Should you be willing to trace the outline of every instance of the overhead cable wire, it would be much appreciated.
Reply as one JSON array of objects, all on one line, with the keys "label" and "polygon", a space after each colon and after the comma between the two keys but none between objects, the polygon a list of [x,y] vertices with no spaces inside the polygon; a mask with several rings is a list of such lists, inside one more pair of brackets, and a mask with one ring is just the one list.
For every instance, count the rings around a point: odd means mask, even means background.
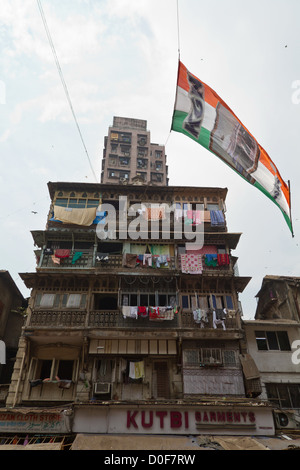
[{"label": "overhead cable wire", "polygon": [[95,178],[96,183],[98,181],[96,175],[92,166],[91,162],[84,140],[78,123],[72,103],[68,90],[58,58],[56,52],[51,36],[47,23],[43,10],[40,0],[37,0],[38,5],[42,19],[48,39],[55,61],[60,77],[67,99],[74,119],[77,128],[87,157],[89,162],[90,167]]}]

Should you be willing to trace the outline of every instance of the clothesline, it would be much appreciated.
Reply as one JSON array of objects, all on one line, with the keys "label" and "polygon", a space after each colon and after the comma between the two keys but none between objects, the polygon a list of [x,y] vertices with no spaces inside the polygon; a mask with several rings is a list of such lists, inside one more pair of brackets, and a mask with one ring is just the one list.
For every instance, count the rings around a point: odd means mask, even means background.
[{"label": "clothesline", "polygon": [[224,309],[220,308],[210,309],[200,309],[198,308],[193,311],[193,316],[195,323],[200,324],[201,328],[203,328],[209,324],[210,320],[209,315],[213,316],[212,317],[212,322],[213,328],[215,328],[216,329],[218,325],[222,325],[223,329],[226,330],[226,326],[225,321],[229,312],[228,309],[224,308]]},{"label": "clothesline", "polygon": [[151,306],[147,307],[141,306],[128,306],[122,305],[122,312],[123,318],[130,318],[134,319],[143,318],[149,318],[149,320],[157,321],[166,320],[173,320],[178,312],[177,306],[165,306],[167,307],[159,306],[154,306],[156,307]]}]

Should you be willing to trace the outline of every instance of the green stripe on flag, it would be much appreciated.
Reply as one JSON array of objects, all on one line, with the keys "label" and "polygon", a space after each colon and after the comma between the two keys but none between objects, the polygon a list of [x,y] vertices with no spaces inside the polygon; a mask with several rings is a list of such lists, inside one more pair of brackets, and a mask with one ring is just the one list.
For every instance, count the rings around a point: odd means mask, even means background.
[{"label": "green stripe on flag", "polygon": [[292,234],[293,234],[293,229],[292,225],[291,220],[288,214],[286,214],[277,202],[271,195],[260,183],[256,181],[253,185],[254,186],[257,188],[266,196],[279,208],[282,213],[289,228]]},{"label": "green stripe on flag", "polygon": [[184,134],[198,143],[204,147],[209,150],[210,136],[210,131],[202,127],[201,126],[200,134],[198,139],[194,137],[194,136],[184,129],[183,124],[184,120],[187,116],[187,113],[182,111],[177,111],[175,110],[173,115],[172,126],[172,130],[183,133]]}]

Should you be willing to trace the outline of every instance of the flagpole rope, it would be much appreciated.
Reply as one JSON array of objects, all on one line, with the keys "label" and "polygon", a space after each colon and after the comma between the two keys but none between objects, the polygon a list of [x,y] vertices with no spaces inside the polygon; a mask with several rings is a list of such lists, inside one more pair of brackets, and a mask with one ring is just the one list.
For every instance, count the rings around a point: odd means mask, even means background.
[{"label": "flagpole rope", "polygon": [[178,57],[180,60],[180,35],[179,18],[179,4],[178,0],[177,1],[177,33],[178,49]]},{"label": "flagpole rope", "polygon": [[[177,33],[178,51],[178,69],[179,71],[180,53],[180,35],[179,18],[179,9],[178,0],[176,1],[177,9]],[[166,140],[165,145],[165,147],[167,143],[171,134],[172,128],[172,126],[169,132],[168,136]],[[175,95],[175,102],[176,100],[176,93]]]},{"label": "flagpole rope", "polygon": [[77,120],[71,100],[68,90],[58,59],[54,45],[51,36],[46,20],[42,6],[40,0],[37,0],[37,2],[40,12],[45,29],[48,39],[55,61],[59,74],[66,96],[73,116],[77,129],[85,151],[86,155],[88,159],[91,170],[94,176],[96,182],[98,181],[89,156],[82,134]]}]

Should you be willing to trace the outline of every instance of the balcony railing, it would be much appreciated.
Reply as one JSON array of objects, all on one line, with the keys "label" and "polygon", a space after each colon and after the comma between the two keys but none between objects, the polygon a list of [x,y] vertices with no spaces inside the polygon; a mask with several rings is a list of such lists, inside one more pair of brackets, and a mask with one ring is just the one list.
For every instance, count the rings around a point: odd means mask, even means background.
[{"label": "balcony railing", "polygon": [[134,318],[124,318],[120,311],[91,311],[89,315],[89,319],[88,324],[89,327],[98,328],[110,327],[131,328],[175,328],[179,326],[179,320],[178,315],[180,314],[175,314],[173,320],[164,320],[158,321],[154,320],[150,320],[149,317],[133,319]]},{"label": "balcony railing", "polygon": [[34,310],[27,325],[29,327],[65,327],[74,328],[79,327],[102,328],[172,328],[188,328],[197,329],[201,328],[210,329],[218,328],[231,329],[235,329],[239,328],[239,322],[234,310],[227,315],[224,324],[218,322],[214,325],[212,312],[207,317],[208,322],[196,322],[192,311],[180,311],[174,314],[174,319],[170,320],[153,320],[148,317],[144,318],[138,317],[137,319],[131,318],[124,318],[120,310],[93,310],[88,313],[84,310],[69,311],[67,310],[60,311],[54,310]]},{"label": "balcony railing", "polygon": [[239,322],[237,314],[236,316],[237,311],[231,311],[231,314],[227,314],[225,320],[224,318],[223,323],[218,319],[214,325],[214,317],[212,312],[209,313],[206,318],[206,321],[201,322],[196,321],[194,315],[192,311],[181,311],[181,328],[208,329],[214,329],[218,328],[231,329],[235,329],[239,328]]},{"label": "balcony railing", "polygon": [[[139,270],[142,272],[150,272],[162,270],[176,270],[181,272],[181,257],[167,257],[167,264],[163,263],[160,263],[160,258],[157,254],[152,256],[152,266],[149,266],[147,262],[143,263],[143,261],[137,262],[130,267],[126,265],[124,267],[124,258],[122,254],[111,254],[99,253],[95,255],[90,251],[84,251],[81,256],[76,259],[74,258],[75,253],[71,252],[69,257],[60,259],[59,264],[54,262],[51,255],[45,254],[44,253],[39,268],[56,269],[67,269],[67,270],[96,268],[98,270],[109,270],[122,269],[122,271]],[[204,255],[202,258],[202,272],[208,274],[233,273],[233,265],[231,257],[229,255],[229,264],[224,265],[208,266],[205,264]]]},{"label": "balcony railing", "polygon": [[[63,258],[58,258],[59,264],[53,260],[53,255],[43,253],[41,261],[40,268],[57,268],[57,269],[61,268],[66,269],[64,268],[70,269],[69,268],[73,269],[90,268],[94,266],[93,256],[93,252],[90,250],[76,250],[76,253],[71,251],[69,257]],[[76,260],[75,254],[80,251],[81,254]]]},{"label": "balcony railing", "polygon": [[86,315],[86,311],[68,311],[66,310],[62,311],[40,310],[36,310],[32,312],[30,319],[30,326],[47,327],[81,327],[85,325]]},{"label": "balcony railing", "polygon": [[95,255],[89,251],[90,252],[84,252],[78,259],[74,261],[74,257],[75,253],[70,253],[69,257],[60,259],[59,263],[53,262],[52,255],[44,254],[39,268],[56,269],[56,270],[63,269],[81,269],[96,268],[100,270],[113,269],[119,268],[126,271],[129,271],[133,269],[146,270],[151,272],[158,269],[169,269],[173,270],[176,269],[176,259],[173,257],[168,257],[167,264],[163,263],[159,263],[159,256],[152,255],[152,266],[137,261],[137,263],[131,267],[124,266],[123,259],[124,261],[123,255],[119,254],[99,253]]}]

